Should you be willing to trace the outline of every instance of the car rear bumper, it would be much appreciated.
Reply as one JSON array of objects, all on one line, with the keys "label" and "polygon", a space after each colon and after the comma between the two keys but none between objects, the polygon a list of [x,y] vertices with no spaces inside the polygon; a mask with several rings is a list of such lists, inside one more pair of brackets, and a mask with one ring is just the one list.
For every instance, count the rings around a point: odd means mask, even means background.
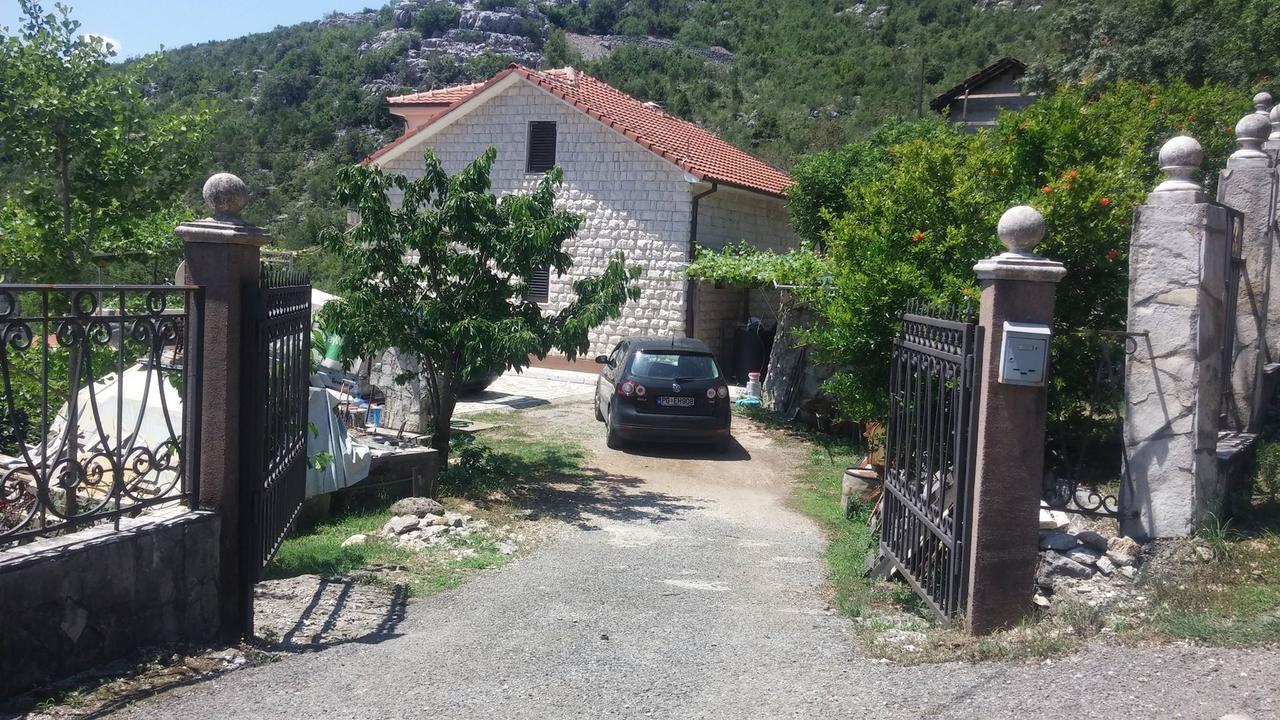
[{"label": "car rear bumper", "polygon": [[731,429],[731,415],[726,411],[721,415],[664,415],[653,413],[641,413],[629,408],[614,406],[609,427],[619,436],[629,439],[665,442],[709,442],[729,437]]}]

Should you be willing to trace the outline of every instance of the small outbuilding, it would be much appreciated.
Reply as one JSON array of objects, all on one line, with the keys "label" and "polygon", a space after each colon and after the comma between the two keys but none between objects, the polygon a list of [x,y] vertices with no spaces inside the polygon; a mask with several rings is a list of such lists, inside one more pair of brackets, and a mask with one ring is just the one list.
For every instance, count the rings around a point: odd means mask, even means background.
[{"label": "small outbuilding", "polygon": [[978,71],[931,101],[931,109],[946,116],[952,122],[963,126],[968,132],[975,132],[982,128],[994,126],[997,115],[1001,109],[1015,110],[1023,108],[1036,101],[1038,94],[1024,92],[1017,86],[1026,71],[1026,65],[1013,57],[1005,57]]}]

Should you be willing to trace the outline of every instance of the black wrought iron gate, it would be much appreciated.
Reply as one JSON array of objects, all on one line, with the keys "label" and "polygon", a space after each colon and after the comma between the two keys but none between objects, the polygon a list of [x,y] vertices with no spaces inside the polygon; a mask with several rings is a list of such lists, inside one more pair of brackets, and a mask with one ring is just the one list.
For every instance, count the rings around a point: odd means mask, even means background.
[{"label": "black wrought iron gate", "polygon": [[311,288],[307,274],[283,268],[270,269],[263,266],[258,286],[248,290],[245,306],[246,334],[243,373],[244,392],[242,434],[246,496],[241,525],[243,532],[241,551],[245,563],[247,632],[252,633],[252,587],[264,573],[300,511],[305,496],[307,415],[311,353]]},{"label": "black wrought iron gate", "polygon": [[968,560],[967,554],[973,482],[981,331],[970,309],[929,309],[913,305],[901,316],[903,331],[893,344],[890,389],[890,403],[885,452],[885,489],[882,508],[881,552],[942,621],[948,621],[963,610],[967,596]]}]

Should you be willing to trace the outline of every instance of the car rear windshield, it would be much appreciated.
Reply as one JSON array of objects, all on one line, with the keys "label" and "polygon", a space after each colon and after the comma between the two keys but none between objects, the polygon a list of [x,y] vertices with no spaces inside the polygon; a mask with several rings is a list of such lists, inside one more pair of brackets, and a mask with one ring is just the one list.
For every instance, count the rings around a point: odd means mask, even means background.
[{"label": "car rear windshield", "polygon": [[685,380],[712,380],[720,377],[720,371],[712,355],[664,351],[644,350],[637,353],[632,363],[631,372],[634,376],[655,379]]}]

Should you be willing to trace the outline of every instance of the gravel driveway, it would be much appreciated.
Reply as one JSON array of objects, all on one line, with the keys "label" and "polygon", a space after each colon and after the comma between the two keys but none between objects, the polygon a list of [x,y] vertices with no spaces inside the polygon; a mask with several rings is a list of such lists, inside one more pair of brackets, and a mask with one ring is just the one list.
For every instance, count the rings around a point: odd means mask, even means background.
[{"label": "gravel driveway", "polygon": [[1174,647],[1146,649],[1095,646],[1085,652],[1043,663],[897,667],[860,658],[847,621],[829,610],[824,586],[823,539],[815,524],[785,507],[786,473],[797,449],[775,444],[766,433],[739,422],[735,434],[742,447],[724,458],[687,451],[628,453],[607,450],[586,403],[530,409],[548,430],[583,437],[597,478],[589,489],[564,489],[548,498],[548,511],[566,521],[566,529],[542,549],[494,573],[409,606],[406,616],[370,642],[351,643],[234,673],[132,707],[128,716],[142,718],[598,718],[1056,718],[1215,718],[1235,710],[1260,720],[1280,713],[1280,653],[1276,651],[1213,651]]}]

